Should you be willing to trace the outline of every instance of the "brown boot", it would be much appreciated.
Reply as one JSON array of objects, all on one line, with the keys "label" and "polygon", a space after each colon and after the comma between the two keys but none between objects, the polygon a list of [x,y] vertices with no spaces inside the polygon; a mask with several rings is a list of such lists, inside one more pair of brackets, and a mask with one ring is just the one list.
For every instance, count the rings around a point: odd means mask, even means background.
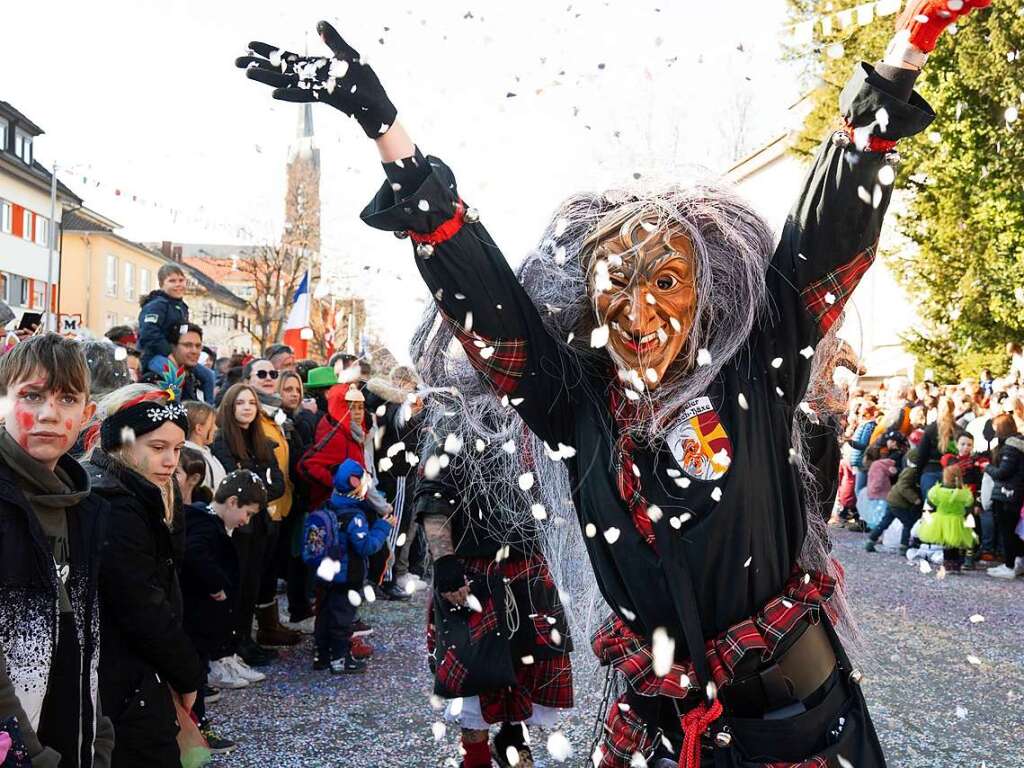
[{"label": "brown boot", "polygon": [[280,624],[278,606],[276,601],[266,606],[257,606],[256,615],[258,624],[257,643],[264,646],[292,646],[301,642],[302,633],[286,628]]}]

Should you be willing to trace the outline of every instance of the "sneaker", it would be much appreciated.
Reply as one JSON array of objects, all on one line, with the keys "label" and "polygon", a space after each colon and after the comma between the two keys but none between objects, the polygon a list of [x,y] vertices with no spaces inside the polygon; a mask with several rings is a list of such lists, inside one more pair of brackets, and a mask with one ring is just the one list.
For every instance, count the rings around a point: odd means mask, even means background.
[{"label": "sneaker", "polygon": [[233,657],[227,657],[223,659],[211,661],[209,666],[208,681],[210,685],[220,689],[238,689],[248,687],[249,683],[248,680],[241,676],[229,661]]},{"label": "sneaker", "polygon": [[206,740],[211,754],[218,755],[228,754],[236,749],[237,744],[227,739],[221,738],[213,729],[211,725],[207,724],[200,728],[200,732]]},{"label": "sneaker", "polygon": [[870,539],[868,539],[865,543],[864,547],[865,551],[870,552],[877,552],[876,546],[876,542]]},{"label": "sneaker", "polygon": [[374,634],[374,629],[368,624],[359,618],[352,625],[352,631],[351,636],[354,638],[367,637]]},{"label": "sneaker", "polygon": [[1015,568],[1010,568],[1004,564],[997,567],[991,568],[987,571],[988,575],[998,578],[1007,579],[1013,579],[1020,575]]},{"label": "sneaker", "polygon": [[395,582],[391,582],[383,585],[382,584],[381,591],[385,599],[392,601],[401,601],[410,600],[411,594],[398,586]]},{"label": "sneaker", "polygon": [[315,616],[310,616],[298,621],[294,621],[284,622],[284,626],[287,628],[305,635],[311,635],[314,633],[315,623]]},{"label": "sneaker", "polygon": [[350,655],[357,659],[368,659],[374,654],[374,647],[360,638],[352,638],[350,646]]},{"label": "sneaker", "polygon": [[425,582],[416,575],[411,573],[407,573],[400,576],[395,580],[395,584],[406,593],[411,594],[425,587]]},{"label": "sneaker", "polygon": [[328,655],[315,653],[312,668],[315,671],[322,671],[330,668],[330,660]]},{"label": "sneaker", "polygon": [[249,683],[257,683],[266,680],[266,675],[254,669],[247,664],[237,654],[229,658],[228,663],[231,664],[240,677],[244,679]]},{"label": "sneaker", "polygon": [[204,685],[203,698],[205,704],[211,704],[219,701],[222,697],[222,693],[220,689],[208,685]]},{"label": "sneaker", "polygon": [[367,662],[353,658],[351,654],[342,659],[334,659],[330,661],[330,669],[332,674],[355,674],[364,673],[367,668]]}]

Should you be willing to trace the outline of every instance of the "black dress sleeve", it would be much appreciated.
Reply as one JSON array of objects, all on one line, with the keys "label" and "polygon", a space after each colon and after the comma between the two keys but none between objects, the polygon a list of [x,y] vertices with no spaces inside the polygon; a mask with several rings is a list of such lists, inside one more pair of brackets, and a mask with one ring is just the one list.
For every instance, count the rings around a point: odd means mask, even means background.
[{"label": "black dress sleeve", "polygon": [[770,309],[764,354],[777,372],[777,382],[783,398],[793,407],[802,400],[807,386],[814,346],[839,318],[845,304],[875,257],[883,219],[891,198],[894,167],[899,158],[894,151],[896,140],[919,133],[934,119],[934,112],[916,92],[902,99],[899,85],[879,76],[869,64],[860,64],[840,95],[839,108],[846,126],[823,141],[785,224],[766,279]]},{"label": "black dress sleeve", "polygon": [[537,309],[476,214],[460,197],[453,172],[439,159],[420,155],[417,149],[416,156],[384,165],[388,179],[362,213],[362,220],[374,228],[406,234],[414,241],[420,240],[415,259],[418,270],[473,366],[487,377],[498,394],[506,395],[530,428],[554,448],[559,443],[571,444],[572,392],[565,382],[575,380],[568,372],[573,363],[547,331]]}]

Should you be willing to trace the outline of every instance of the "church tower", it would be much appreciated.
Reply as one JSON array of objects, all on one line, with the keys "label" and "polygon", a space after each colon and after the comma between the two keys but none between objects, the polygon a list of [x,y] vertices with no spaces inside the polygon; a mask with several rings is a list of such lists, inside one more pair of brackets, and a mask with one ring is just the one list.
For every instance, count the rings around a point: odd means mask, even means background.
[{"label": "church tower", "polygon": [[282,244],[308,265],[311,271],[311,277],[319,277],[320,231],[320,154],[315,141],[313,125],[312,105],[307,103],[299,106],[298,120],[296,136],[289,148],[287,168],[287,185],[285,205],[285,220]]}]

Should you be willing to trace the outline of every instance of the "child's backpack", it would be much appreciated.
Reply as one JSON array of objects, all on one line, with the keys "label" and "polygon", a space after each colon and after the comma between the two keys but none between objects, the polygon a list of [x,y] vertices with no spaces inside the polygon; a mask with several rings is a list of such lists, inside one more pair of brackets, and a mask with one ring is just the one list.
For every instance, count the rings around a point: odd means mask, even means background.
[{"label": "child's backpack", "polygon": [[330,553],[335,551],[340,544],[341,534],[336,516],[332,509],[321,507],[308,514],[304,524],[302,546],[302,559],[307,565],[316,566]]}]

